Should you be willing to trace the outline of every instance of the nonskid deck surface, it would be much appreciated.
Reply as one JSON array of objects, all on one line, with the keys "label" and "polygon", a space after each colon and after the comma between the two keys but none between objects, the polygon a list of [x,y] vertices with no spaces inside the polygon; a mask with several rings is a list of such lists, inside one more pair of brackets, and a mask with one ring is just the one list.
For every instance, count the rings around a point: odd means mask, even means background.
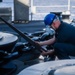
[{"label": "nonskid deck surface", "polygon": [[[37,22],[33,21],[35,22],[31,22],[23,24],[17,23],[18,24],[13,24],[16,28],[25,33],[25,32],[30,33],[32,33],[37,31],[41,31],[45,26],[43,22],[44,21],[37,21],[39,22],[35,21]],[[32,65],[37,64],[43,62],[43,58],[42,60],[38,59],[38,58],[27,61],[23,60],[27,57],[24,55],[23,54],[20,58],[10,61],[17,66],[16,72],[15,70],[13,74],[14,75],[16,75],[17,74],[24,69]],[[0,24],[0,31],[2,32],[6,32],[14,34],[18,34],[17,33],[5,24]]]},{"label": "nonskid deck surface", "polygon": [[12,72],[12,75],[15,75],[22,71],[24,69],[31,66],[36,64],[43,63],[44,62],[43,58],[39,58],[28,61],[24,61],[24,55],[19,59],[18,59],[11,61],[11,62],[17,66],[16,72],[15,70],[13,74]]}]

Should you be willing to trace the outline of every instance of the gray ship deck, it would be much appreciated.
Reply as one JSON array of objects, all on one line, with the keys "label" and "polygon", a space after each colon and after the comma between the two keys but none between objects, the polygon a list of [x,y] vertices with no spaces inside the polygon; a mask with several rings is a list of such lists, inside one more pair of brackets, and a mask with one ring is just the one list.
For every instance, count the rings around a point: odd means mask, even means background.
[{"label": "gray ship deck", "polygon": [[[23,32],[34,33],[32,32],[40,31],[45,27],[44,23],[42,21],[38,21],[36,22],[35,20],[34,22],[30,22],[25,24],[22,24],[18,23],[20,24],[16,23],[18,24],[13,24],[15,27]],[[26,59],[25,55],[23,55],[19,58],[11,61],[13,63],[17,66],[17,70],[15,71],[14,71],[13,75],[15,75],[19,73],[21,71],[29,66],[43,62],[43,60],[37,59],[32,60],[28,61],[24,61],[25,57]],[[6,32],[10,33],[17,34],[17,33],[5,24],[0,24],[0,31],[2,32]]]},{"label": "gray ship deck", "polygon": [[[23,32],[34,33],[32,32],[41,31],[44,27],[45,29],[45,26],[43,22],[44,21],[34,21],[24,24],[19,24],[21,23],[17,24],[19,23],[16,24],[12,23],[15,27]],[[28,61],[24,61],[25,57],[26,58],[24,54],[19,58],[11,61],[13,63],[17,66],[17,70],[11,75],[16,75],[21,71],[26,68],[32,65],[44,62],[42,58],[42,60],[38,58],[33,60]],[[15,34],[17,34],[17,33],[5,24],[0,24],[0,31],[3,32],[7,32]],[[23,42],[24,42],[24,41],[23,40]]]}]

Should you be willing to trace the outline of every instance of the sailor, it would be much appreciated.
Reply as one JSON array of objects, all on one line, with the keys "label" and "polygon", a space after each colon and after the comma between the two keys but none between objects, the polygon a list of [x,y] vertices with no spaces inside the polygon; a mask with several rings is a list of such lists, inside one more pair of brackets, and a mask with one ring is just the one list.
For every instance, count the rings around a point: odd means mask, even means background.
[{"label": "sailor", "polygon": [[47,14],[44,19],[44,22],[46,26],[49,26],[49,28],[53,28],[55,31],[55,36],[54,34],[53,38],[50,39],[42,42],[38,42],[38,44],[42,45],[40,46],[45,45],[53,45],[53,49],[48,51],[48,52],[43,51],[42,54],[43,55],[48,55],[49,54],[50,55],[55,54],[58,58],[59,59],[70,59],[70,56],[75,56],[75,27],[72,25],[64,22],[59,19],[59,17],[52,13],[48,14]]}]

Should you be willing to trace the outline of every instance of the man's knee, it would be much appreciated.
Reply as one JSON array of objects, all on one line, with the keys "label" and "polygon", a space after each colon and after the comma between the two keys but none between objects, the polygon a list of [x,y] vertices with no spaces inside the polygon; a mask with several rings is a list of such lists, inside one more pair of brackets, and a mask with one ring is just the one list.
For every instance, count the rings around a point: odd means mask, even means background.
[{"label": "man's knee", "polygon": [[56,43],[53,45],[54,49],[55,50],[60,50],[60,44],[58,43]]},{"label": "man's knee", "polygon": [[55,54],[60,54],[58,53],[64,52],[64,46],[60,43],[55,43],[54,46]]}]

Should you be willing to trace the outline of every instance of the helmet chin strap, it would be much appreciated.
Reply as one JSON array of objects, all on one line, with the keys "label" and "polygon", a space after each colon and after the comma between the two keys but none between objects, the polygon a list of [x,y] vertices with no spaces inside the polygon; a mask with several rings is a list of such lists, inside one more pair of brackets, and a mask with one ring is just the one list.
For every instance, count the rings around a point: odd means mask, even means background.
[{"label": "helmet chin strap", "polygon": [[61,23],[59,20],[57,20],[54,22],[53,23],[51,26],[54,30],[57,30],[59,27]]}]

